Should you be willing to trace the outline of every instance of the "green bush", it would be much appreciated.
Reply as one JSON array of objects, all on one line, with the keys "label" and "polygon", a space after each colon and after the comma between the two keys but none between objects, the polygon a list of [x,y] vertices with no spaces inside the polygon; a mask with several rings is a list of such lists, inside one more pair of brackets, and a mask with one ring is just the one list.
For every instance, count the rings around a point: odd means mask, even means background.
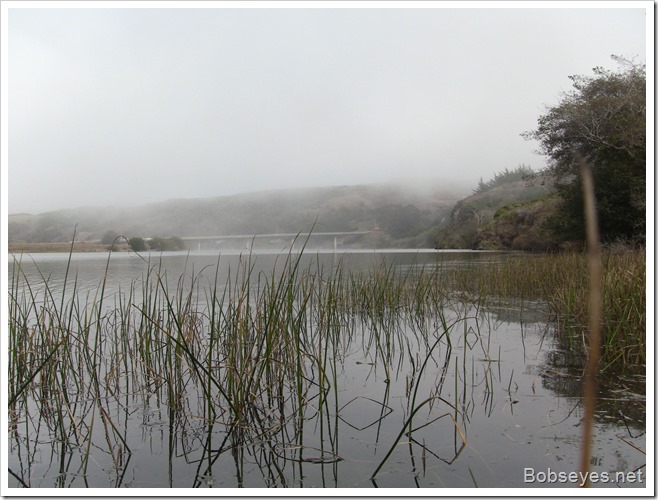
[{"label": "green bush", "polygon": [[145,242],[143,238],[139,237],[131,237],[128,241],[128,242],[130,249],[136,252],[142,252],[147,250],[147,247]]},{"label": "green bush", "polygon": [[115,231],[111,230],[108,230],[103,236],[100,243],[104,244],[109,245],[113,244],[115,240],[119,235],[120,234]]},{"label": "green bush", "polygon": [[175,251],[184,249],[184,245],[181,239],[177,237],[164,238],[160,237],[154,237],[148,241],[148,246],[150,250],[159,251]]}]

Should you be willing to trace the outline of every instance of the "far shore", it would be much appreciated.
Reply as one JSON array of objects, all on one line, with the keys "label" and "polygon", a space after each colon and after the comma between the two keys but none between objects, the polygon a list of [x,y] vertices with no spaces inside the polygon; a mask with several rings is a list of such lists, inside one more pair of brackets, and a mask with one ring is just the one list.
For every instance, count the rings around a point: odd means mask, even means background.
[{"label": "far shore", "polygon": [[[71,242],[53,243],[8,242],[8,252],[13,254],[24,253],[40,253],[63,252],[71,252]],[[109,252],[111,245],[98,242],[73,242],[73,252]],[[113,246],[113,251],[128,251],[129,248],[127,244]]]}]

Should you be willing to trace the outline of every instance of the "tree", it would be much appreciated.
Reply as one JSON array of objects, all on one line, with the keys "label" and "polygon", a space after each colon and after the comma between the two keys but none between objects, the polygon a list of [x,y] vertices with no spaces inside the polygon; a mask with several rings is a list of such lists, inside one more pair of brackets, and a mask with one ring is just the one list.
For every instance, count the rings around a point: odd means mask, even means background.
[{"label": "tree", "polygon": [[579,170],[579,156],[589,163],[593,171],[601,233],[604,240],[625,239],[643,239],[645,230],[646,140],[646,66],[617,56],[611,57],[621,68],[615,72],[598,67],[593,69],[594,76],[570,76],[574,89],[563,94],[559,103],[550,108],[539,118],[537,130],[521,134],[527,139],[538,140],[541,153],[550,157],[548,172],[553,177],[563,202],[553,223],[555,228],[561,231],[565,239],[583,239],[583,209]]},{"label": "tree", "polygon": [[479,181],[478,186],[474,191],[474,193],[483,193],[498,186],[499,186],[521,180],[531,180],[536,175],[530,166],[522,164],[512,170],[505,168],[505,170],[494,174],[494,177],[485,183],[481,177]]},{"label": "tree", "polygon": [[111,230],[107,230],[104,234],[101,240],[101,243],[104,244],[109,245],[113,244],[115,240],[119,235],[120,234],[115,231]]},{"label": "tree", "polygon": [[145,242],[143,238],[139,237],[131,237],[128,241],[129,246],[133,251],[138,252],[146,251],[147,247]]},{"label": "tree", "polygon": [[175,251],[184,249],[184,245],[182,240],[178,237],[163,238],[161,237],[154,237],[148,241],[148,249],[156,251]]}]

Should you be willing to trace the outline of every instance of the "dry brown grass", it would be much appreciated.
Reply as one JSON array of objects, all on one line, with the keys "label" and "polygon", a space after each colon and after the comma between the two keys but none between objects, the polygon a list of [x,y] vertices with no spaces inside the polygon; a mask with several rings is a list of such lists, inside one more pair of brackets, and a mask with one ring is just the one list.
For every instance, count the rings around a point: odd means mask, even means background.
[{"label": "dry brown grass", "polygon": [[[38,253],[65,252],[67,253],[71,251],[71,242],[53,243],[39,243],[17,242],[8,242],[8,251],[15,254],[22,253]],[[109,249],[109,245],[96,242],[76,242],[73,245],[73,252],[107,252]],[[113,251],[128,251],[127,244],[116,244]]]}]

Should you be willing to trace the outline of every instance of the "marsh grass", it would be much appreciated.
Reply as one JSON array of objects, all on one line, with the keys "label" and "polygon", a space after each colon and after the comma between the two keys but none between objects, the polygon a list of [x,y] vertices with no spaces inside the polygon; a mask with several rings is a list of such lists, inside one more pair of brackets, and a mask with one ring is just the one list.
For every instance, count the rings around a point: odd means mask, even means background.
[{"label": "marsh grass", "polygon": [[[454,288],[481,299],[487,298],[495,300],[501,297],[512,300],[519,304],[534,300],[545,302],[549,307],[564,341],[571,348],[587,350],[587,341],[589,272],[587,255],[578,253],[525,255],[521,258],[494,259],[489,263],[475,267],[454,268],[447,271],[448,277]],[[602,312],[602,353],[600,369],[602,374],[639,370],[643,370],[646,364],[646,259],[644,250],[629,250],[621,252],[604,251],[602,255],[602,283],[601,290]]]},{"label": "marsh grass", "polygon": [[[81,476],[86,480],[94,463],[115,471],[115,486],[120,485],[132,452],[128,436],[128,414],[141,405],[147,418],[151,407],[166,404],[170,438],[170,465],[176,452],[175,435],[185,428],[203,440],[202,455],[191,461],[198,464],[196,484],[212,484],[213,464],[228,453],[235,463],[238,485],[244,484],[246,462],[251,456],[267,471],[269,484],[285,484],[285,464],[298,463],[300,479],[303,463],[334,464],[340,461],[338,429],[341,410],[339,379],[347,353],[362,348],[363,359],[384,371],[387,387],[392,378],[419,379],[439,343],[450,343],[450,331],[464,316],[432,323],[431,318],[443,315],[446,295],[428,291],[439,288],[439,273],[424,271],[412,278],[385,264],[366,273],[345,272],[340,264],[324,270],[319,263],[302,267],[302,252],[282,255],[269,275],[257,270],[251,254],[242,257],[237,269],[230,269],[225,283],[219,283],[220,258],[209,280],[204,270],[187,269],[180,277],[169,277],[160,263],[145,259],[145,275],[111,297],[106,294],[110,256],[96,292],[85,295],[77,289],[77,277],[70,275],[70,256],[61,290],[51,286],[49,277],[41,275],[39,284],[30,282],[16,258],[9,292],[9,404],[17,443],[23,443],[28,456],[20,456],[21,473],[10,471],[23,485],[30,485],[31,455],[45,438],[59,464],[57,486],[65,486]],[[417,403],[419,384],[415,383],[408,409],[410,415],[400,433],[411,432],[414,414],[440,400],[439,390]],[[401,374],[405,354],[414,366],[412,375]],[[414,317],[414,326],[409,337],[400,324]],[[387,416],[385,397],[377,426]],[[425,349],[424,361],[417,360],[419,347]],[[374,475],[384,466],[391,452],[378,465]]]},{"label": "marsh grass", "polygon": [[[80,477],[86,482],[93,470],[113,471],[114,486],[121,485],[133,452],[128,417],[139,410],[146,426],[164,406],[169,458],[169,486],[173,484],[173,463],[178,455],[196,467],[194,486],[212,486],[217,463],[234,463],[237,486],[247,485],[250,465],[257,464],[267,485],[304,485],[304,464],[331,465],[335,479],[342,456],[339,428],[356,398],[345,400],[340,382],[347,358],[354,355],[384,382],[384,396],[368,399],[377,410],[365,428],[377,428],[375,445],[382,449],[371,474],[373,483],[387,466],[405,436],[415,472],[433,458],[451,464],[468,443],[468,413],[476,405],[467,383],[475,371],[473,349],[482,350],[485,412],[492,413],[494,393],[498,386],[511,388],[513,374],[503,381],[495,369],[501,353],[491,353],[490,339],[480,331],[481,310],[492,295],[547,301],[575,343],[582,328],[582,299],[587,284],[585,259],[577,255],[508,259],[473,268],[413,267],[404,270],[383,263],[364,272],[347,271],[340,263],[327,267],[303,260],[304,243],[299,253],[282,254],[269,272],[258,270],[253,254],[243,255],[224,281],[220,280],[221,257],[213,269],[186,268],[180,276],[170,276],[159,261],[144,260],[145,272],[126,289],[110,296],[106,293],[110,260],[94,293],[82,293],[67,264],[63,289],[55,288],[47,275],[31,283],[17,257],[9,289],[9,406],[20,471],[9,470],[21,485],[30,485],[37,449],[48,445],[58,466],[57,486],[70,486]],[[603,295],[616,319],[609,318],[609,353],[624,341],[623,354],[607,363],[641,363],[644,346],[633,329],[644,309],[644,288],[636,281],[645,277],[639,254],[609,254],[604,258],[606,284]],[[392,439],[384,442],[383,423],[391,411],[391,386],[404,380],[404,416]],[[423,430],[449,420],[454,443],[451,457],[443,456],[421,437]],[[463,339],[461,359],[453,357],[454,336]],[[454,387],[444,387],[454,371]],[[621,295],[634,301],[619,302]]]}]

